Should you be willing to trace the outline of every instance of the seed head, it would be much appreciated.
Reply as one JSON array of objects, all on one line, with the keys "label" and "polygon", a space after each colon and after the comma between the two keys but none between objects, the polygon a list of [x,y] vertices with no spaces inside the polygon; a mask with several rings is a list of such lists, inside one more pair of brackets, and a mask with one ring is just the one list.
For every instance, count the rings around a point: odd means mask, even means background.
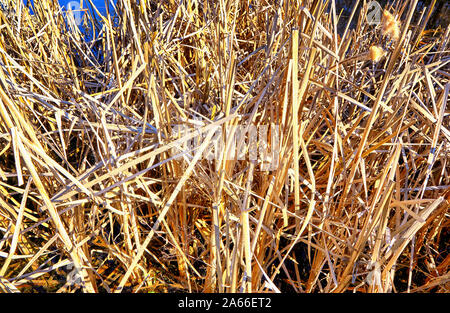
[{"label": "seed head", "polygon": [[387,36],[391,38],[392,40],[396,41],[399,39],[400,35],[400,24],[398,20],[388,11],[384,10],[383,14],[382,23],[382,32],[383,36]]},{"label": "seed head", "polygon": [[390,23],[394,21],[395,21],[395,17],[387,10],[384,10],[383,13],[383,23]]},{"label": "seed head", "polygon": [[380,60],[384,55],[385,53],[382,47],[373,45],[375,46],[371,46],[369,50],[369,57],[372,61],[376,63],[380,61]]}]

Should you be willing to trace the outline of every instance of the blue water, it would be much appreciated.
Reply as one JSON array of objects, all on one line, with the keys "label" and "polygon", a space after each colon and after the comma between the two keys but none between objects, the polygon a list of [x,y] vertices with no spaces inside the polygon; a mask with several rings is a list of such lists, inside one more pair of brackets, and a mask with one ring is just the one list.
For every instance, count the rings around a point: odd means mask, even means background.
[{"label": "blue water", "polygon": [[[104,0],[92,0],[93,3],[102,14],[106,13],[106,9],[105,2]],[[63,8],[67,8],[67,4],[74,0],[59,0],[60,5],[63,6],[65,7]],[[90,2],[86,0],[84,0],[83,3],[83,7],[89,7],[88,3]],[[109,4],[109,0],[107,0],[108,2]],[[82,1],[77,1],[80,2]]]},{"label": "blue water", "polygon": [[[73,12],[76,24],[79,25],[83,33],[86,31],[82,28],[81,23],[83,15],[88,11],[95,16],[97,16],[97,12],[93,10],[91,5],[88,0],[58,0],[59,3],[62,9],[63,15],[70,10]],[[92,2],[95,6],[100,14],[105,15],[107,14],[106,6],[108,3],[110,14],[113,16],[115,12],[112,3],[116,3],[116,0],[92,0]],[[31,3],[30,13],[33,14],[34,1],[35,2],[39,0],[30,0],[32,1],[23,0],[23,4]],[[113,18],[113,26],[115,22]]]},{"label": "blue water", "polygon": [[[100,33],[99,31],[101,27],[101,23],[95,25],[95,32],[91,27],[90,29],[91,24],[89,24],[87,29],[83,27],[82,22],[82,17],[88,10],[90,14],[96,16],[97,14],[92,8],[90,2],[87,0],[58,0],[62,10],[64,16],[69,9],[70,9],[74,15],[75,21],[81,31],[86,42],[91,42],[95,41],[94,34],[98,37]],[[111,2],[115,3],[117,0],[91,0],[96,7],[100,14],[105,15],[107,14],[106,5],[107,3],[109,6],[109,11],[111,16],[115,16],[114,8],[111,4]],[[98,47],[94,45],[90,48],[92,53],[95,57],[97,62],[102,62],[103,58],[102,54]],[[31,15],[33,13],[34,4],[40,0],[30,0],[32,1],[23,0],[24,4],[30,3],[32,7],[29,7]],[[112,18],[113,25],[116,25],[116,20]],[[0,9],[2,8],[1,4],[2,4],[1,0],[0,1]],[[66,31],[71,31],[69,26]],[[97,23],[102,20],[97,19]],[[82,2],[82,8],[80,6]]]},{"label": "blue water", "polygon": [[[89,11],[89,14],[96,16],[96,12],[92,10],[91,3],[87,0],[58,0],[64,16],[69,8],[74,15],[75,21],[83,35],[83,39],[87,42],[94,42],[100,34],[100,29],[102,28],[101,19],[96,19],[97,23],[94,25],[94,29],[90,28],[91,24],[88,22],[88,28],[84,28],[82,21],[83,14]],[[116,0],[91,0],[96,7],[100,14],[105,15],[107,14],[106,5],[109,4],[109,11],[112,17],[112,22],[115,27],[117,21],[113,5],[111,3],[116,3]],[[95,56],[97,62],[101,63],[103,59],[103,55],[98,46],[92,45],[90,48],[93,56]],[[40,0],[22,0],[25,5],[28,3],[30,4],[29,10],[32,15],[34,4]],[[1,0],[0,1],[0,10],[4,9],[4,6]],[[61,30],[62,32],[71,30],[69,26],[66,30]],[[82,9],[80,6],[82,1]]]},{"label": "blue water", "polygon": [[[96,0],[92,0],[93,4],[94,4],[101,14],[106,14],[106,9],[105,0]],[[67,9],[70,2],[74,2],[74,0],[59,0],[59,2],[60,6],[64,8],[65,11]],[[83,8],[90,8],[90,6],[89,1],[85,0],[83,0]],[[81,3],[81,0],[76,0],[75,2]],[[111,0],[106,0],[109,4]],[[111,3],[110,5],[110,10],[112,10]],[[24,3],[28,2],[26,1],[28,0],[24,0]],[[35,1],[31,0],[31,4]],[[112,1],[115,2],[114,0]]]}]

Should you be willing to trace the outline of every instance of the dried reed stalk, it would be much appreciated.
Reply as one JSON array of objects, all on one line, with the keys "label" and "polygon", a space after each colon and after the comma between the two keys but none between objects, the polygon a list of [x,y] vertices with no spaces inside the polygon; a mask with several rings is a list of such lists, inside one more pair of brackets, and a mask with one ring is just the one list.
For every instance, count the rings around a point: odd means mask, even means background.
[{"label": "dried reed stalk", "polygon": [[417,12],[417,0],[400,0],[385,9],[381,25],[368,25],[366,1],[355,3],[349,17],[341,16],[336,1],[147,1],[120,0],[103,15],[90,1],[83,3],[81,25],[52,0],[35,1],[32,13],[21,1],[3,0],[0,7],[0,252],[0,289],[4,292],[30,292],[47,280],[46,291],[57,292],[169,292],[177,290],[197,292],[448,292],[448,236],[450,191],[449,28],[428,29],[427,25],[436,3]]}]

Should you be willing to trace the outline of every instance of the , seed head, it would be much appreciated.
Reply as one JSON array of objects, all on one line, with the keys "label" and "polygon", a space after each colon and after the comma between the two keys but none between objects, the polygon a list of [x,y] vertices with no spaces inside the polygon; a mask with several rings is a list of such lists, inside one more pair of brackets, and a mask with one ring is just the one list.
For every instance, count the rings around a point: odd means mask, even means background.
[{"label": ", seed head", "polygon": [[382,47],[373,45],[375,46],[371,46],[369,50],[369,58],[374,62],[379,62],[382,57],[383,57],[385,52],[384,51]]},{"label": ", seed head", "polygon": [[383,36],[387,36],[391,38],[392,40],[396,41],[399,39],[400,35],[400,25],[399,21],[395,19],[395,18],[391,13],[386,10],[385,9],[383,13],[382,24],[382,32]]},{"label": ", seed head", "polygon": [[393,21],[395,21],[395,19],[393,15],[387,10],[384,10],[383,13],[383,22],[387,22],[389,23]]},{"label": ", seed head", "polygon": [[399,39],[400,35],[400,25],[399,21],[396,21],[396,20],[391,24],[391,28],[389,29],[389,33],[391,37],[394,41],[397,41]]}]

